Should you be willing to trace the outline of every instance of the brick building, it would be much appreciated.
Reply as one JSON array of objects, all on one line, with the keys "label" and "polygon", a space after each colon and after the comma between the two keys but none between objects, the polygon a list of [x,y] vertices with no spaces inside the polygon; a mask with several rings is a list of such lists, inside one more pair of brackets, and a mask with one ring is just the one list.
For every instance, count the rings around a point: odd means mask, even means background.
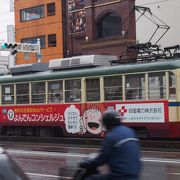
[{"label": "brick building", "polygon": [[[25,0],[15,0],[15,22],[16,42],[29,43],[36,43],[38,37],[41,42],[42,62],[47,62],[52,59],[85,54],[108,54],[120,56],[129,44],[134,44],[136,39],[135,14],[134,10],[135,0],[60,0]],[[28,54],[18,53],[17,55],[16,64],[35,63],[37,60],[35,54]]]},{"label": "brick building", "polygon": [[[64,35],[66,41],[64,49],[64,56],[71,56],[83,54],[111,54],[121,56],[126,47],[130,44],[134,44],[136,39],[135,14],[134,8],[135,0],[72,0],[66,1],[64,0],[64,7],[63,16],[64,22],[70,22],[66,24],[66,29],[64,29]],[[65,28],[65,23],[63,27]]]},{"label": "brick building", "polygon": [[[48,62],[50,59],[61,58],[63,57],[63,50],[62,27],[62,8],[61,10],[62,5],[60,0],[15,0],[15,30],[16,34],[15,36],[16,42],[29,43],[36,43],[39,37],[41,44],[42,58],[42,62]],[[36,63],[37,59],[35,54],[29,54],[17,53],[16,64]]]}]

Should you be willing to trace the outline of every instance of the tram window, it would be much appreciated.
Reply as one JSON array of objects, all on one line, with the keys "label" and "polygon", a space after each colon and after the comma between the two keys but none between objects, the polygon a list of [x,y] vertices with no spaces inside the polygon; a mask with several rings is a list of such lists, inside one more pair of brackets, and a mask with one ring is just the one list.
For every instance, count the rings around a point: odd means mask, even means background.
[{"label": "tram window", "polygon": [[149,90],[149,99],[164,99],[166,96],[166,82],[165,73],[163,72],[159,72],[161,73],[150,73],[149,76],[148,84]]},{"label": "tram window", "polygon": [[94,79],[96,78],[92,79],[86,79],[86,100],[89,101],[99,101],[100,99],[100,83],[99,78]]},{"label": "tram window", "polygon": [[65,102],[69,103],[72,102],[80,102],[81,100],[81,80],[79,79],[75,79],[71,80],[66,80],[65,83]]},{"label": "tram window", "polygon": [[171,72],[169,72],[169,98],[171,99],[175,99],[176,97],[176,82],[175,75]]},{"label": "tram window", "polygon": [[10,104],[14,104],[14,85],[13,84],[10,84],[6,85],[2,85],[2,103],[3,105]]},{"label": "tram window", "polygon": [[137,74],[135,75],[126,75],[125,78],[125,96],[126,100],[135,99],[145,99],[145,75],[143,74]]},{"label": "tram window", "polygon": [[45,82],[33,82],[31,86],[32,90],[31,88],[32,94],[32,103],[45,103]]},{"label": "tram window", "polygon": [[105,95],[104,99],[107,100],[122,100],[122,76],[111,76],[107,77],[104,77],[104,97]]},{"label": "tram window", "polygon": [[50,81],[52,82],[48,82],[48,102],[51,103],[58,103],[62,101],[63,99],[63,81]]},{"label": "tram window", "polygon": [[16,103],[19,104],[28,104],[29,102],[29,83],[22,83],[20,84],[16,84]]}]

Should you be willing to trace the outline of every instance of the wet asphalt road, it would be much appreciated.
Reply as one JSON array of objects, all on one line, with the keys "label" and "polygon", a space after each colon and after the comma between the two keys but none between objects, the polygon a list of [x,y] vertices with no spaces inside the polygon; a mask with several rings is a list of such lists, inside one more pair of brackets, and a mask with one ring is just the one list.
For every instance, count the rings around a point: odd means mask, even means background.
[{"label": "wet asphalt road", "polygon": [[[79,153],[78,150],[74,152],[70,151],[62,152],[52,152],[38,151],[20,150],[8,149],[7,151],[23,170],[29,176],[30,180],[58,180],[58,170],[67,169],[64,167],[68,167],[69,170],[72,167],[76,167],[81,160],[86,157],[89,152],[89,148],[80,148]],[[178,158],[174,155],[175,158],[159,158],[157,154],[155,156],[147,157],[142,157],[143,168],[141,180],[180,180],[180,164],[179,153],[176,153]],[[64,176],[69,180],[71,170],[67,172],[64,170],[59,175]]]}]

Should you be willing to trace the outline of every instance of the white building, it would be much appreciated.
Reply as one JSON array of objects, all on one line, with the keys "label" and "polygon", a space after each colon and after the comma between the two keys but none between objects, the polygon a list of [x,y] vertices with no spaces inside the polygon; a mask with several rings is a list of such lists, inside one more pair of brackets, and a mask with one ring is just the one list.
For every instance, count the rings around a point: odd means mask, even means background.
[{"label": "white building", "polygon": [[15,24],[14,15],[14,0],[3,0],[3,1],[1,0],[0,3],[0,40],[4,40],[6,43],[9,39],[9,41],[13,41],[14,36],[11,35],[14,35],[14,28],[13,28]]},{"label": "white building", "polygon": [[[1,0],[0,3],[0,42],[14,42],[15,40],[15,33],[14,29],[15,25],[14,10],[14,0]],[[0,51],[0,73],[4,73],[2,72],[7,71],[6,66],[3,66],[3,64],[5,64],[9,65],[9,52],[6,52]]]},{"label": "white building", "polygon": [[[180,25],[179,21],[180,13],[180,0],[136,0],[136,6],[138,6],[149,7],[152,13],[156,16],[162,21],[170,27],[170,28],[167,32],[158,43],[159,44],[163,47],[178,45],[180,44],[180,34],[179,36],[180,30]],[[147,42],[150,38],[155,30],[157,26],[142,16],[137,23],[137,33],[136,31],[137,36],[137,40],[141,43]],[[153,40],[152,38],[153,43],[163,34],[164,30],[160,29],[159,29],[154,38]],[[136,13],[136,18],[140,17],[138,12],[136,12]],[[156,20],[157,22],[158,24],[158,20]]]}]

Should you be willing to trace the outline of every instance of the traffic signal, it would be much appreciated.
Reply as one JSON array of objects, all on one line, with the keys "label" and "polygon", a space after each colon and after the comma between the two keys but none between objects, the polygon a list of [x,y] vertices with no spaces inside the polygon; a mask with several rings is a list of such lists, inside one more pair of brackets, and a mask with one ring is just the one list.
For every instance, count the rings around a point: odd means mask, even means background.
[{"label": "traffic signal", "polygon": [[2,49],[6,49],[7,47],[7,43],[3,43],[1,46]]},{"label": "traffic signal", "polygon": [[1,49],[6,49],[10,50],[11,55],[15,55],[18,51],[17,49],[17,45],[15,42],[14,44],[12,43],[7,44],[9,43],[4,43],[2,44],[1,45]]}]

